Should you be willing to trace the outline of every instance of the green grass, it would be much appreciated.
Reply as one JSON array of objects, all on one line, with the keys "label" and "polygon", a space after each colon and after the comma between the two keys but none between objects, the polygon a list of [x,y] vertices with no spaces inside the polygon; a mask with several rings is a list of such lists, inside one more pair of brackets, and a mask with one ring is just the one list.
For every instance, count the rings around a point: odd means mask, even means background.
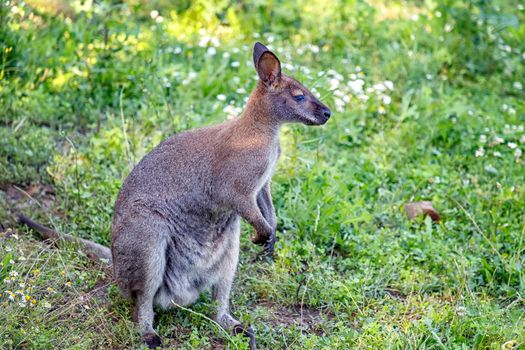
[{"label": "green grass", "polygon": [[[301,3],[245,1],[122,1],[78,2],[0,1],[0,189],[0,218],[4,228],[0,238],[0,349],[123,349],[140,347],[140,339],[131,319],[131,307],[111,282],[111,272],[90,261],[76,246],[53,249],[13,222],[13,213],[19,209],[56,229],[108,244],[112,207],[121,183],[136,162],[163,139],[176,132],[223,121],[242,106],[255,83],[250,51],[256,39],[270,45],[281,59],[284,71],[316,91],[335,113],[324,128],[288,125],[281,130],[283,154],[271,187],[279,221],[275,263],[250,263],[259,249],[249,242],[250,227],[243,226],[241,260],[232,296],[233,314],[256,330],[260,349],[482,349],[525,348],[524,296],[525,202],[525,11],[520,1],[312,1]],[[187,349],[214,348],[247,349],[245,339],[228,337],[203,315],[211,315],[213,306],[206,294],[189,311],[180,309],[158,313],[158,330],[169,347]],[[406,202],[430,199],[443,218],[439,224],[426,219],[408,221],[402,209]]]}]

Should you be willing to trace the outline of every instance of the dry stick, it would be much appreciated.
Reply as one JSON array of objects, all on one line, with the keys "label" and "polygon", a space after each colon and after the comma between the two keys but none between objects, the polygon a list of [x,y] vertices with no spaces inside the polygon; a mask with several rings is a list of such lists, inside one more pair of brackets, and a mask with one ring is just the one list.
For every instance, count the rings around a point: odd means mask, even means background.
[{"label": "dry stick", "polygon": [[231,337],[226,330],[225,330],[215,321],[207,316],[203,314],[182,306],[178,304],[172,299],[171,298],[171,303],[184,311],[186,311],[201,317],[215,325],[218,329],[224,333],[228,339],[228,341],[234,345],[237,350],[239,348],[238,347],[233,341]]}]

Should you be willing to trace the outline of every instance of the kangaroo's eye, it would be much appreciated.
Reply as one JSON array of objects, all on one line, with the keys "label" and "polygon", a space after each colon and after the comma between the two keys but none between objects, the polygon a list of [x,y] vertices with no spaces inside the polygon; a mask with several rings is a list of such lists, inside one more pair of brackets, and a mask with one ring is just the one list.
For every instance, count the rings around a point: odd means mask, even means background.
[{"label": "kangaroo's eye", "polygon": [[305,96],[303,95],[296,95],[295,94],[294,99],[299,102],[304,100],[305,98]]}]

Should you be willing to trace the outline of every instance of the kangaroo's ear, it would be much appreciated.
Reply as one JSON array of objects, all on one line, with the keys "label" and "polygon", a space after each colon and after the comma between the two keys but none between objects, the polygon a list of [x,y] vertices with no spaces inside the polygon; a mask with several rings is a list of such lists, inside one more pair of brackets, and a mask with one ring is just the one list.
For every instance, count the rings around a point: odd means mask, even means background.
[{"label": "kangaroo's ear", "polygon": [[272,52],[265,46],[257,41],[254,46],[253,56],[254,62],[255,67],[260,78],[268,87],[280,80],[281,76],[281,67],[280,62],[276,55]]}]

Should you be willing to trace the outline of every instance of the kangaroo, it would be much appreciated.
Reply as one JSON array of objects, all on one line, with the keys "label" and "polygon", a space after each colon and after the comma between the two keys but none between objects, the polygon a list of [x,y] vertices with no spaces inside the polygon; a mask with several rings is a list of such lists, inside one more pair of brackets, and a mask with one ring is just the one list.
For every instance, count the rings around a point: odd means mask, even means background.
[{"label": "kangaroo", "polygon": [[[308,125],[323,125],[330,117],[332,112],[299,82],[281,72],[281,66],[278,57],[258,41],[253,48],[253,60],[259,79],[240,117],[220,124],[175,134],[158,145],[137,164],[123,183],[116,201],[111,229],[111,257],[108,249],[88,242],[87,248],[96,255],[112,261],[115,280],[123,294],[135,301],[134,320],[138,325],[142,340],[150,348],[161,347],[161,339],[153,329],[154,305],[164,309],[179,305],[185,306],[195,302],[201,292],[211,288],[212,298],[218,305],[215,319],[223,328],[248,337],[250,350],[256,349],[254,331],[234,318],[229,312],[229,297],[238,261],[240,234],[240,218],[245,219],[256,231],[251,241],[264,247],[263,253],[273,255],[277,222],[270,189],[270,181],[280,154],[279,129],[283,123],[298,122]],[[21,221],[40,231],[42,227],[26,218]]]}]

